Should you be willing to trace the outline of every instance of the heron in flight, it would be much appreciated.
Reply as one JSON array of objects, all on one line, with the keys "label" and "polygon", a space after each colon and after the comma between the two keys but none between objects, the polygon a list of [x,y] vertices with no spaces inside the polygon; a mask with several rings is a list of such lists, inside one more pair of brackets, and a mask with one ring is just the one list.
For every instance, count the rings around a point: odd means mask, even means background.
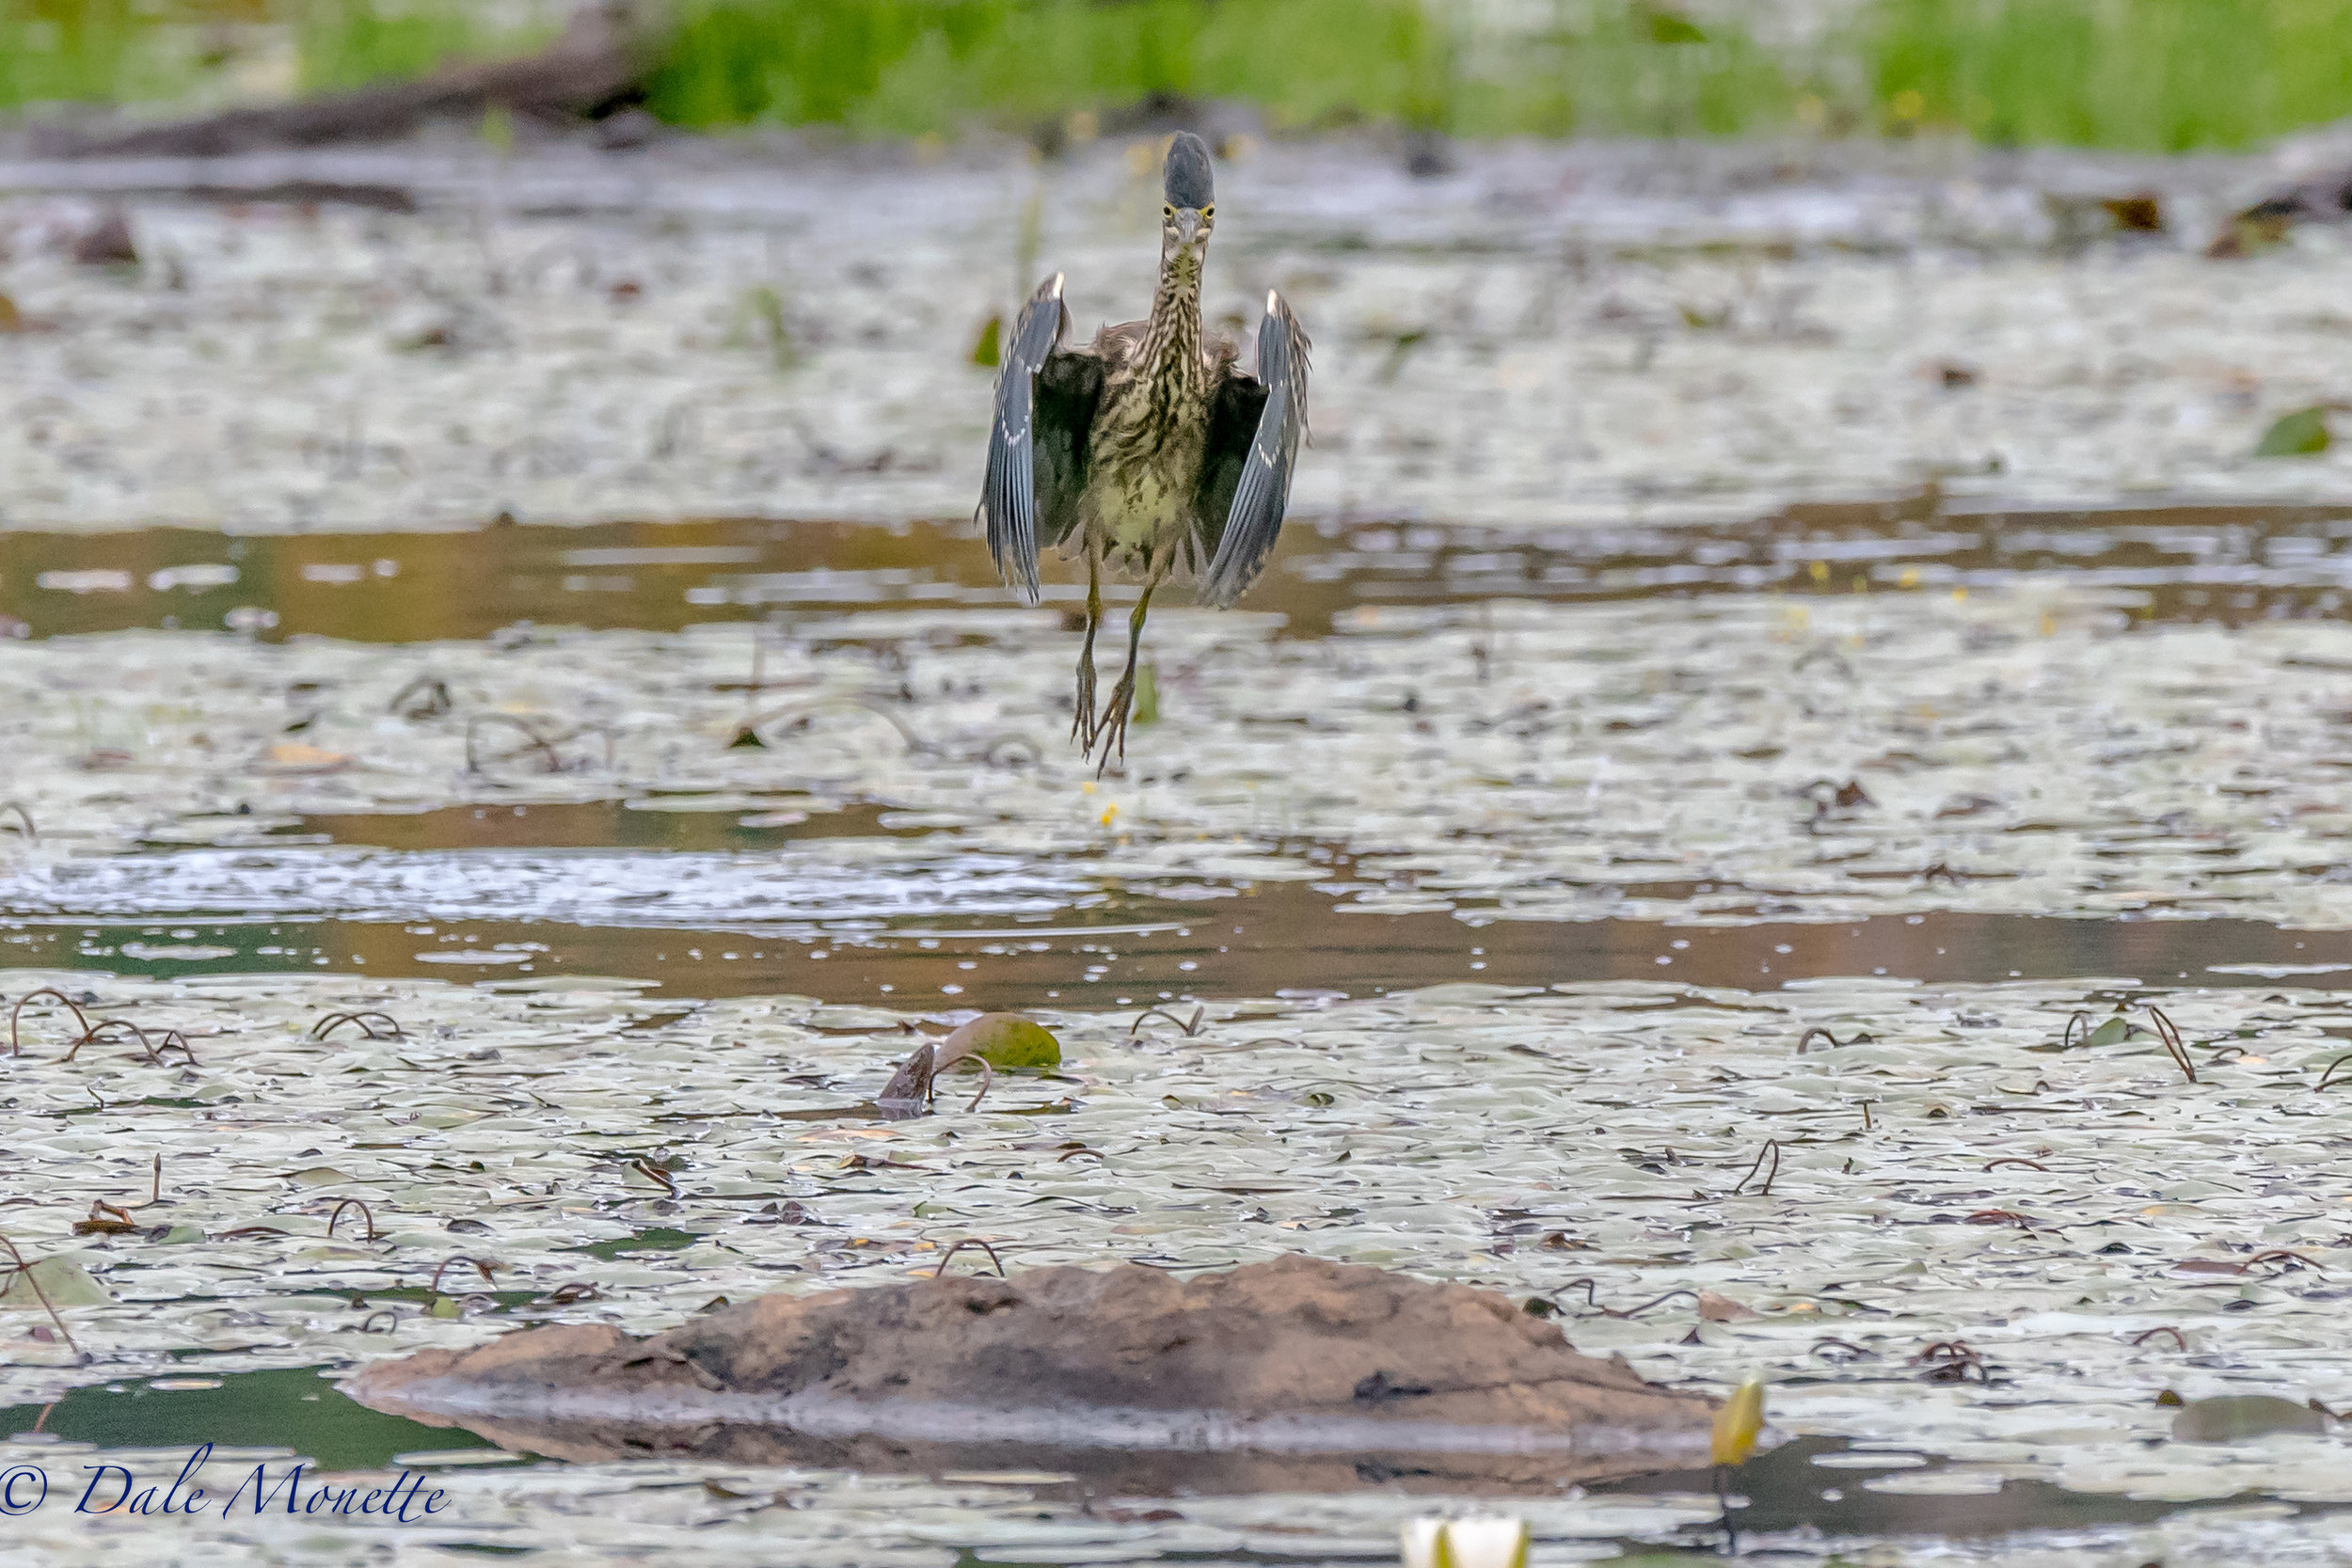
[{"label": "heron in flight", "polygon": [[[1161,269],[1149,320],[1104,327],[1085,349],[1064,348],[1071,323],[1059,273],[1041,285],[1022,310],[999,373],[979,520],[1001,576],[1033,604],[1039,597],[1038,553],[1047,544],[1086,558],[1089,591],[1072,736],[1103,769],[1122,751],[1136,690],[1140,639],[1153,593],[1172,575],[1191,576],[1200,602],[1227,608],[1257,578],[1278,539],[1305,420],[1309,342],[1285,300],[1269,290],[1256,341],[1254,376],[1239,368],[1237,344],[1203,333],[1200,313],[1201,271],[1215,218],[1213,168],[1207,146],[1194,134],[1178,133],[1165,157]],[[1140,581],[1124,672],[1098,714],[1093,644],[1103,619],[1101,576],[1104,565]]]}]

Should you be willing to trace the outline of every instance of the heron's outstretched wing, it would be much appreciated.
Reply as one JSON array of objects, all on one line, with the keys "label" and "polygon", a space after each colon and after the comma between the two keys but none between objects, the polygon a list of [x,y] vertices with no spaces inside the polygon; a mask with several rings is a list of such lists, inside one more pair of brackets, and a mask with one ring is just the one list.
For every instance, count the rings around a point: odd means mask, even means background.
[{"label": "heron's outstretched wing", "polygon": [[1038,558],[1041,543],[1057,544],[1075,524],[1078,498],[1084,487],[1088,436],[1103,384],[1103,364],[1094,355],[1061,350],[1070,322],[1062,297],[1063,277],[1057,273],[1036,292],[1020,314],[999,372],[983,495],[977,513],[1000,576],[1033,603],[1039,598]]},{"label": "heron's outstretched wing", "polygon": [[1255,579],[1274,547],[1282,521],[1298,445],[1305,431],[1309,341],[1284,299],[1271,290],[1258,335],[1256,378],[1230,370],[1215,392],[1201,485],[1199,520],[1201,546],[1210,559],[1200,574],[1198,595],[1202,603],[1229,607]]}]

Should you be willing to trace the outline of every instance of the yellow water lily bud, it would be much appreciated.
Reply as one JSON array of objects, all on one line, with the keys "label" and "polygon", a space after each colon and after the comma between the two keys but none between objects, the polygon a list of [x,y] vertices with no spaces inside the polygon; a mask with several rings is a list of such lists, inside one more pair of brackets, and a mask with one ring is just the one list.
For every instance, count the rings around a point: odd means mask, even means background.
[{"label": "yellow water lily bud", "polygon": [[1740,1465],[1753,1453],[1764,1422],[1764,1385],[1760,1379],[1753,1377],[1743,1382],[1715,1416],[1712,1428],[1711,1455],[1713,1463],[1720,1465]]},{"label": "yellow water lily bud", "polygon": [[1407,1521],[1401,1532],[1403,1568],[1526,1568],[1532,1532],[1524,1520],[1506,1518],[1444,1520],[1422,1518]]},{"label": "yellow water lily bud", "polygon": [[1436,1518],[1423,1517],[1409,1519],[1402,1526],[1400,1540],[1402,1568],[1437,1568],[1445,1521]]},{"label": "yellow water lily bud", "polygon": [[1451,1521],[1441,1538],[1443,1568],[1527,1568],[1532,1531],[1524,1520],[1488,1518]]}]

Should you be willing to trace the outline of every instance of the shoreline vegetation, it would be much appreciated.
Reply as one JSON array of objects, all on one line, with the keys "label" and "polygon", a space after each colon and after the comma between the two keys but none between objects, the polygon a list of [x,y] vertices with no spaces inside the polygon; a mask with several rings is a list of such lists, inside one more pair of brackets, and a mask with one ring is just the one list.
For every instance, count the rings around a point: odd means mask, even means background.
[{"label": "shoreline vegetation", "polygon": [[[1466,138],[1526,135],[1963,137],[1992,146],[2053,145],[2156,152],[2241,149],[2352,114],[2352,0],[1858,0],[1773,37],[1743,24],[1775,17],[1724,5],[1677,9],[1652,0],[1537,0],[1509,11],[1463,0],[674,0],[647,10],[644,106],[663,122],[695,130],[828,125],[860,137],[946,136],[979,128],[1026,135],[1049,147],[1155,108],[1209,101],[1246,104],[1275,133],[1309,133],[1373,123]],[[203,107],[294,98],[415,78],[454,62],[515,56],[546,46],[573,8],[551,0],[0,0],[0,115],[51,119],[122,103]]]}]

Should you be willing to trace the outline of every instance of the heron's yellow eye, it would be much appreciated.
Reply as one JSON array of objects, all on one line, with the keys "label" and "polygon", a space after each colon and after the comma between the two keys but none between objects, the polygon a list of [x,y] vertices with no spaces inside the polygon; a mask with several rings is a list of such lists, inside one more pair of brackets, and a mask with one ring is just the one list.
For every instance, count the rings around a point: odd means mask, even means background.
[{"label": "heron's yellow eye", "polygon": [[1171,218],[1175,215],[1175,209],[1172,204],[1164,206],[1164,216]]},{"label": "heron's yellow eye", "polygon": [[1215,207],[1213,203],[1201,208],[1201,214],[1204,218],[1214,218]]}]

